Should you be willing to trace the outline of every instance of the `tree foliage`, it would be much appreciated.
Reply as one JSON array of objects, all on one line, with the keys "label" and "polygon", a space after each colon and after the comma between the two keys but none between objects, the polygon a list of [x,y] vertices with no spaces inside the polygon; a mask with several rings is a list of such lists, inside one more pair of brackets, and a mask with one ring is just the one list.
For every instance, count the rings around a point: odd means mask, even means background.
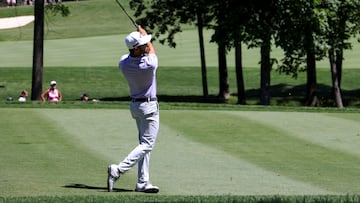
[{"label": "tree foliage", "polygon": [[[259,47],[261,56],[260,63],[261,80],[260,85],[261,93],[260,100],[262,104],[267,105],[270,99],[270,73],[274,64],[278,64],[278,71],[297,78],[299,72],[307,71],[307,93],[306,105],[318,105],[316,83],[316,61],[328,56],[332,67],[333,79],[337,79],[340,88],[341,80],[343,53],[343,49],[350,49],[351,45],[347,40],[359,33],[360,22],[360,0],[246,0],[242,1],[232,0],[201,0],[197,1],[185,0],[181,1],[173,0],[131,0],[130,5],[135,11],[135,16],[138,17],[139,23],[154,31],[154,36],[162,43],[167,44],[171,47],[176,47],[175,35],[182,31],[184,24],[196,25],[199,16],[201,16],[203,28],[214,30],[211,40],[218,45],[219,61],[219,71],[220,93],[226,86],[227,73],[225,56],[229,50],[236,47],[239,52],[239,43],[244,43],[250,48]],[[283,49],[284,57],[279,61],[271,57],[271,49],[274,45]]]}]

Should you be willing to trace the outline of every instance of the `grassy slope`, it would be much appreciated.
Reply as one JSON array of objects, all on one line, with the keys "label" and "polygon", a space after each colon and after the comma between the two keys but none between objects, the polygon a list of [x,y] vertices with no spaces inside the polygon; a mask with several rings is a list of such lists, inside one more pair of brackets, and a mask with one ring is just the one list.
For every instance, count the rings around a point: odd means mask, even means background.
[{"label": "grassy slope", "polygon": [[[114,65],[120,56],[125,50],[123,39],[125,35],[134,29],[130,22],[118,6],[114,0],[90,0],[89,1],[67,2],[66,4],[70,9],[71,13],[69,17],[53,16],[47,16],[45,30],[45,39],[48,40],[45,44],[45,66],[99,66]],[[33,30],[32,31],[33,23],[25,27],[7,30],[0,30],[0,41],[18,41],[16,42],[0,43],[1,46],[8,47],[8,49],[0,49],[0,54],[5,57],[0,66],[3,67],[31,67],[32,53],[32,42],[26,40],[32,40]],[[177,35],[177,49],[171,49],[166,46],[157,45],[162,66],[200,66],[199,56],[197,30],[188,26],[183,26],[186,31]],[[207,62],[207,66],[217,66],[217,50],[215,45],[209,43],[212,32],[205,30],[205,35]],[[345,52],[344,68],[358,68],[359,61],[358,54],[360,48],[356,40],[353,40],[354,50]],[[248,50],[244,46],[243,55],[243,62],[245,67],[258,67],[259,55],[259,49],[254,49]],[[26,6],[14,8],[1,8],[0,17],[23,15],[27,15],[33,13],[33,8]],[[232,50],[228,56],[228,66],[234,66],[234,54]],[[281,56],[281,50],[274,48],[272,56],[277,58]],[[318,63],[318,67],[328,68],[328,61],[324,60]],[[132,12],[124,1],[123,3],[128,11]],[[70,40],[69,38],[83,38]]]},{"label": "grassy slope", "polygon": [[[151,174],[153,183],[161,186],[161,195],[212,195],[216,194],[249,195],[285,195],[356,194],[360,192],[359,181],[359,154],[358,123],[360,119],[359,114],[298,113],[294,112],[198,111],[184,111],[162,110],[161,128],[157,145],[153,153]],[[1,143],[1,162],[5,164],[1,167],[0,196],[77,195],[104,195],[108,196],[119,195],[105,193],[106,164],[119,162],[136,144],[136,128],[127,110],[71,109],[4,109],[0,110],[1,120],[7,119],[0,124],[3,129]],[[119,189],[132,190],[136,179],[136,170],[132,170],[121,178],[120,182],[115,186]],[[326,126],[340,126],[338,130],[326,130]],[[133,194],[126,192],[120,194]]]},{"label": "grassy slope", "polygon": [[[122,33],[127,33],[133,29],[133,27],[122,11],[118,6],[114,0],[90,0],[89,1],[67,2],[63,3],[70,8],[70,15],[66,17],[63,17],[59,15],[55,16],[48,14],[45,17],[45,39],[73,38],[77,37],[98,36]],[[0,31],[0,40],[22,40],[32,40],[33,28],[33,22],[25,27],[13,29],[3,30]],[[1,8],[0,17],[16,16],[33,14],[33,7],[29,6],[20,6],[22,7],[10,8]],[[128,9],[128,4],[123,5]]]},{"label": "grassy slope", "polygon": [[[45,67],[54,66],[74,66],[78,67],[101,66],[116,66],[117,62],[121,55],[127,53],[123,38],[125,38],[127,31],[127,27],[125,33],[121,30],[115,31],[116,35],[96,36],[81,38],[71,38],[51,40],[46,40],[44,46],[44,63]],[[160,59],[160,65],[165,66],[181,67],[186,66],[200,66],[200,55],[196,30],[186,30],[178,35],[176,40],[178,44],[176,49],[154,42]],[[1,46],[9,48],[5,49],[0,49],[0,54],[4,56],[0,67],[32,67],[32,41],[5,41],[0,43]],[[211,31],[205,31],[206,61],[207,66],[212,67],[217,67],[217,49],[215,44],[209,43],[212,33]],[[344,69],[348,69],[359,68],[360,59],[357,57],[360,50],[360,45],[353,40],[354,46],[353,50],[345,51]],[[259,53],[259,49],[247,49],[243,45],[243,63],[244,67],[259,67],[258,63],[260,58]],[[234,67],[234,55],[233,50],[228,53],[228,67]],[[317,63],[318,68],[329,68],[327,58]],[[271,56],[279,59],[282,55],[281,50],[274,48]],[[24,31],[15,35],[28,35]],[[66,31],[55,31],[61,33]],[[65,37],[71,37],[66,35]]]}]

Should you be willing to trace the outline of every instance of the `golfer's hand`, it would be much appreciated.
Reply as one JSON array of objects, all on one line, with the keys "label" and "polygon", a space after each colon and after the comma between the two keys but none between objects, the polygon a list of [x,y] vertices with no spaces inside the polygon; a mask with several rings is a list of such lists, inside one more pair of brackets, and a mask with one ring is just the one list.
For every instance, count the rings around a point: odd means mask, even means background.
[{"label": "golfer's hand", "polygon": [[137,29],[139,33],[140,31],[141,35],[147,35],[147,33],[139,24],[137,28]]}]

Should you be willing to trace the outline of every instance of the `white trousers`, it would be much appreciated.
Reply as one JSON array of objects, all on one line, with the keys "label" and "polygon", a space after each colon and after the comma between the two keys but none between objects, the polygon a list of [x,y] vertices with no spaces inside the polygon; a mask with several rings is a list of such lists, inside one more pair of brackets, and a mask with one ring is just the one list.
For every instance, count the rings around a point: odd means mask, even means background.
[{"label": "white trousers", "polygon": [[132,116],[136,121],[137,127],[138,129],[139,143],[127,156],[123,161],[119,163],[119,169],[122,174],[129,170],[138,162],[138,183],[146,183],[150,181],[149,166],[150,168],[150,158],[151,152],[155,144],[157,136],[159,129],[159,106],[157,101],[151,101],[149,102],[131,102],[130,109]]}]

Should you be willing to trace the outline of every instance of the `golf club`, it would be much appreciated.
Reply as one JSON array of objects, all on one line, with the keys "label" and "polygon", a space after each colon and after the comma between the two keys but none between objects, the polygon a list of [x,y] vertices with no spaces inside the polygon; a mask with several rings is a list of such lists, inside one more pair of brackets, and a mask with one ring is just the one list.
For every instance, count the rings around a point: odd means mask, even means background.
[{"label": "golf club", "polygon": [[121,1],[117,0],[116,1],[121,8],[124,12],[134,25],[137,29],[138,25],[134,20],[127,12],[123,6],[120,2]]}]

